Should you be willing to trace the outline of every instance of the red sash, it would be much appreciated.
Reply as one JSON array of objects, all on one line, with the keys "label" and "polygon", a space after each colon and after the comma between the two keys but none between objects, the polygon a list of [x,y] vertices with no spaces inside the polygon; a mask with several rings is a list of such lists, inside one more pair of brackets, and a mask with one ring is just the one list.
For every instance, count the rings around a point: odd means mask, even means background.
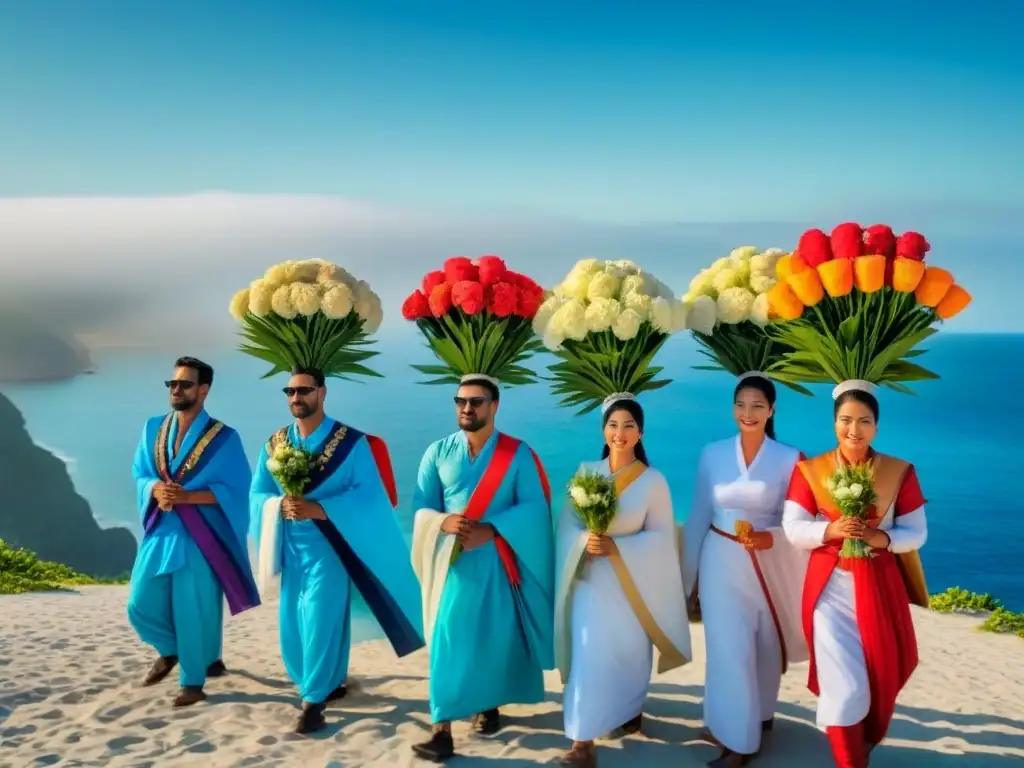
[{"label": "red sash", "polygon": [[[468,519],[477,522],[481,520],[493,500],[509,469],[522,441],[500,432],[494,452],[485,471],[473,493],[462,515]],[[521,578],[515,554],[508,542],[500,536],[495,536],[495,544],[510,583],[514,587],[521,586]],[[546,499],[550,507],[551,498],[549,482],[537,454],[530,448]]]},{"label": "red sash", "polygon": [[386,444],[381,438],[371,435],[365,434],[367,440],[392,507],[397,507],[398,501],[397,487],[388,449]]}]

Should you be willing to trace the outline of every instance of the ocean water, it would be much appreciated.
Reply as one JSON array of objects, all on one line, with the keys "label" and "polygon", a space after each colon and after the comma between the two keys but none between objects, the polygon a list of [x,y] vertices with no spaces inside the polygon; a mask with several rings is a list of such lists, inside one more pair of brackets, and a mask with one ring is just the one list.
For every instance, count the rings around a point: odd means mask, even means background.
[{"label": "ocean water", "polygon": [[[920,362],[943,376],[939,381],[918,383],[916,397],[883,390],[878,449],[915,462],[928,504],[930,538],[921,553],[932,593],[955,585],[997,595],[1011,608],[1024,610],[1024,572],[1020,557],[1024,506],[1019,484],[1020,417],[1014,391],[1005,390],[1007,362],[1024,359],[1024,335],[939,334],[929,341],[929,351]],[[75,484],[103,525],[126,525],[141,533],[129,468],[145,417],[167,411],[165,381],[170,372],[173,356],[112,351],[97,357],[98,373],[65,382],[0,386],[25,416],[32,438],[68,460]],[[412,336],[382,343],[374,365],[386,378],[365,383],[329,382],[327,411],[333,416],[384,438],[389,445],[400,491],[399,519],[408,539],[412,528],[411,495],[419,460],[428,443],[456,429],[450,388],[416,384],[420,377],[407,363],[427,361],[428,352]],[[647,413],[645,441],[651,461],[669,478],[677,519],[686,520],[698,457],[703,444],[735,434],[731,413],[732,376],[691,369],[702,361],[692,340],[686,335],[671,339],[657,359],[675,383],[641,398]],[[568,481],[580,461],[598,458],[602,446],[598,413],[582,416],[558,407],[545,382],[531,387],[504,391],[498,419],[500,428],[529,442],[541,456],[557,493]],[[265,365],[230,349],[204,351],[187,349],[214,365],[217,377],[207,405],[212,414],[240,431],[252,463],[263,442],[290,419],[282,392],[286,377],[260,380]],[[834,446],[829,389],[822,386],[812,399],[781,389],[776,419],[779,438],[811,455]],[[356,627],[363,638],[374,634],[376,626],[363,615]]]}]

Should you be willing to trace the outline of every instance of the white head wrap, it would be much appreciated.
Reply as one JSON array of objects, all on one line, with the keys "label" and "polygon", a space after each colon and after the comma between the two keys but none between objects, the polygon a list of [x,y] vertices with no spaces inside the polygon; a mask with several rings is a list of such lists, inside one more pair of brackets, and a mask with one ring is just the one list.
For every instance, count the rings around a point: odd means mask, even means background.
[{"label": "white head wrap", "polygon": [[746,379],[756,377],[763,378],[767,379],[768,377],[763,372],[759,371],[748,371],[743,373],[738,376],[738,382],[741,382]]},{"label": "white head wrap", "polygon": [[877,385],[865,380],[858,380],[857,379],[844,381],[835,386],[832,392],[833,401],[843,394],[850,391],[861,391],[873,395],[877,392]]},{"label": "white head wrap", "polygon": [[608,412],[612,405],[617,402],[624,401],[636,401],[636,398],[633,394],[626,392],[614,393],[605,398],[602,404],[602,415]]},{"label": "white head wrap", "polygon": [[486,374],[476,373],[471,373],[462,376],[460,383],[463,384],[474,381],[487,381],[496,387],[500,387],[499,380]]}]

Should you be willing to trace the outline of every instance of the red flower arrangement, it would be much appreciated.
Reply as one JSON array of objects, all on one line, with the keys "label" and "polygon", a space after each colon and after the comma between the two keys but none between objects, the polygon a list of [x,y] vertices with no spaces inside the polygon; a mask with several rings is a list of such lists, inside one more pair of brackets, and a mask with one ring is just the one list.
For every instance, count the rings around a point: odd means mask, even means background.
[{"label": "red flower arrangement", "polygon": [[503,259],[493,255],[485,255],[474,261],[464,257],[452,257],[445,262],[442,269],[429,272],[423,277],[420,287],[405,299],[402,306],[402,317],[416,323],[427,339],[428,344],[444,365],[412,366],[423,372],[440,377],[426,383],[451,383],[470,373],[485,374],[510,385],[532,382],[535,374],[519,365],[531,354],[539,349],[539,341],[533,338],[532,321],[544,298],[544,290],[531,278],[508,269]]}]

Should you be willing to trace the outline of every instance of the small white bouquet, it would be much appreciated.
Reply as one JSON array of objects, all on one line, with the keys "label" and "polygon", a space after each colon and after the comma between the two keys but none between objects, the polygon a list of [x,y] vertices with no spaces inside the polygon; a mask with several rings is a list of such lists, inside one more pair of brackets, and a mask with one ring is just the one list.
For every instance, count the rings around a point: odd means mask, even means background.
[{"label": "small white bouquet", "polygon": [[[877,500],[874,484],[874,464],[870,461],[859,465],[844,464],[839,466],[827,481],[827,487],[833,500],[843,517],[855,517],[863,520],[867,519],[868,510]],[[849,558],[864,558],[873,556],[871,550],[864,541],[857,539],[845,539],[839,556]]]},{"label": "small white bouquet", "polygon": [[602,535],[606,533],[617,511],[617,496],[614,483],[602,473],[583,470],[576,474],[570,482],[568,490],[575,512],[588,531],[594,534]]},{"label": "small white bouquet", "polygon": [[267,468],[279,483],[286,496],[298,498],[302,496],[306,487],[310,481],[310,471],[312,463],[312,457],[309,453],[284,441],[276,447],[266,463]]}]

